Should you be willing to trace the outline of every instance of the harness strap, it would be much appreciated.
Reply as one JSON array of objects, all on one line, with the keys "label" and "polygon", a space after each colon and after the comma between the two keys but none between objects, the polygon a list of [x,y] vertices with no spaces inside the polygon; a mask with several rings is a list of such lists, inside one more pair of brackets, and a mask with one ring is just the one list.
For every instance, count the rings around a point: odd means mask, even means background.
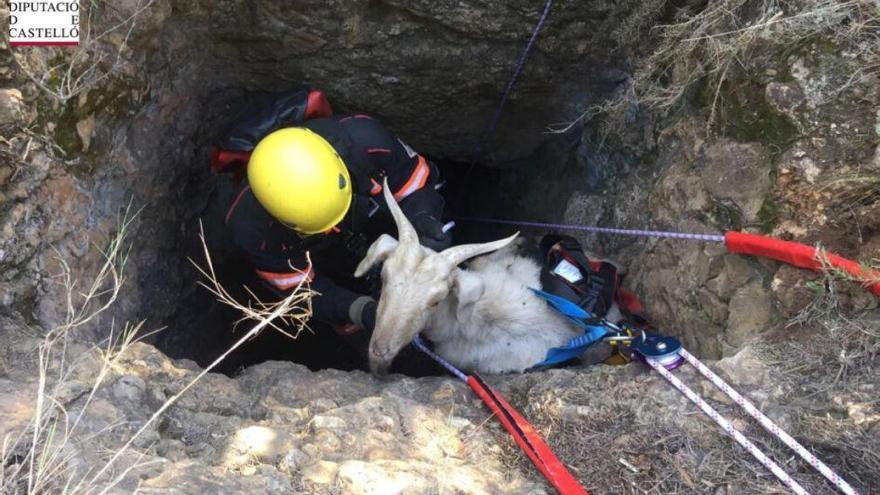
[{"label": "harness strap", "polygon": [[593,324],[587,323],[595,319],[594,315],[588,312],[573,302],[560,296],[537,289],[531,288],[532,292],[543,299],[550,305],[583,331],[582,334],[569,340],[565,345],[548,349],[544,359],[533,366],[537,367],[552,366],[578,357],[585,352],[587,348],[607,335],[608,331],[605,327],[599,324]]}]

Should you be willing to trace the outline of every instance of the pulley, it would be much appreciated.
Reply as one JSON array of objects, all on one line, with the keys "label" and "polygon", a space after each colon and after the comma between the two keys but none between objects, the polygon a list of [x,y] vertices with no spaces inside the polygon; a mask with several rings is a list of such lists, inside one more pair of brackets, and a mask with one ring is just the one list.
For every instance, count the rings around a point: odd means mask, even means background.
[{"label": "pulley", "polygon": [[635,337],[631,342],[629,347],[643,361],[647,358],[652,359],[668,370],[673,370],[681,366],[684,361],[680,354],[681,344],[678,340],[672,337],[647,332],[643,332],[640,336]]}]

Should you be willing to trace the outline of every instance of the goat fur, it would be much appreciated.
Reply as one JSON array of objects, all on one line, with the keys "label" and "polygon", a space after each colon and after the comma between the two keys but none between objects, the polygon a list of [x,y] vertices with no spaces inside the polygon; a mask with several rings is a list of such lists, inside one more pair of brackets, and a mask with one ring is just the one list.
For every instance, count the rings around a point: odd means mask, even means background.
[{"label": "goat fur", "polygon": [[[581,331],[528,288],[540,288],[540,267],[536,262],[516,253],[513,243],[517,235],[486,243],[453,246],[439,253],[420,245],[415,230],[396,203],[385,180],[383,194],[398,229],[398,241],[385,233],[373,243],[355,272],[355,276],[362,276],[378,263],[383,262],[382,275],[383,287],[369,349],[370,367],[374,373],[384,373],[397,353],[420,331],[434,342],[436,351],[456,366],[485,373],[521,372],[542,361],[550,348],[562,346]],[[469,269],[461,269],[457,265],[469,260]]]},{"label": "goat fur", "polygon": [[515,253],[515,247],[511,246],[475,259],[469,265],[466,271],[481,278],[484,287],[482,295],[464,314],[460,311],[458,297],[454,291],[434,309],[424,333],[434,344],[437,352],[456,366],[485,373],[521,372],[544,360],[548,349],[564,345],[581,332],[528,288],[540,288],[540,266],[533,260]]}]

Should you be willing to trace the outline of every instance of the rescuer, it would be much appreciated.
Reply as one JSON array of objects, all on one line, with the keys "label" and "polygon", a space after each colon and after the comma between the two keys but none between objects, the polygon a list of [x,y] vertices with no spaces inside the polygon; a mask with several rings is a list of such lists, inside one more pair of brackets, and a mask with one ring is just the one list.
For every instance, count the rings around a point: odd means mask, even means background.
[{"label": "rescuer", "polygon": [[372,242],[382,233],[395,234],[394,225],[381,197],[383,181],[387,179],[392,194],[417,231],[423,245],[439,251],[451,245],[440,218],[445,203],[436,189],[439,172],[434,165],[387,131],[378,121],[364,114],[333,116],[328,102],[319,91],[301,89],[265,97],[251,106],[247,117],[239,120],[212,150],[211,170],[236,173],[241,183],[224,218],[237,247],[242,250],[264,284],[281,298],[307,279],[316,294],[312,300],[313,317],[330,324],[350,342],[365,349],[375,322],[377,287],[352,278],[354,269]]}]

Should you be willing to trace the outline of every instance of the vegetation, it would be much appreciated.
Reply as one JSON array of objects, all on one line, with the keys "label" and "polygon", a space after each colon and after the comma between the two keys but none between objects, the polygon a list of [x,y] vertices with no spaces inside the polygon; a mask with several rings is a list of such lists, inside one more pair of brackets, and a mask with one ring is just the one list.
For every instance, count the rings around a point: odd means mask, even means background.
[{"label": "vegetation", "polygon": [[[129,246],[127,239],[136,216],[129,207],[119,221],[115,236],[101,252],[104,261],[85,290],[81,291],[66,262],[59,258],[62,269],[59,277],[67,293],[67,315],[63,323],[44,334],[38,352],[38,376],[30,421],[0,439],[0,492],[11,495],[106,493],[117,485],[133,470],[143,467],[141,452],[131,451],[134,444],[171,406],[241,345],[268,327],[284,332],[277,321],[301,330],[311,314],[310,299],[312,294],[307,285],[298,286],[284,299],[276,303],[243,304],[233,299],[217,280],[209,252],[203,238],[206,268],[198,268],[207,280],[204,284],[220,301],[241,310],[245,318],[258,321],[224,353],[164,402],[128,439],[122,446],[107,455],[103,466],[85,466],[77,462],[85,443],[93,439],[81,427],[83,418],[92,413],[93,400],[114,374],[121,371],[121,361],[133,344],[150,335],[141,333],[144,322],[126,325],[118,332],[111,322],[110,336],[100,345],[95,345],[89,353],[74,355],[71,349],[79,329],[98,322],[101,315],[111,309],[124,289],[124,272]],[[91,387],[82,398],[70,398],[68,392],[76,377],[82,373],[91,378]],[[100,367],[96,370],[86,366],[94,352],[100,355]],[[108,429],[118,428],[123,425],[113,424]],[[69,409],[74,402],[76,411]]]},{"label": "vegetation", "polygon": [[[704,87],[707,97],[707,125],[712,126],[716,122],[726,83],[748,72],[749,60],[759,46],[765,51],[774,47],[784,53],[806,40],[822,36],[841,46],[850,48],[858,62],[839,91],[862,78],[880,73],[880,5],[870,0],[710,0],[707,4],[689,3],[671,13],[666,12],[666,3],[656,0],[639,4],[615,34],[621,48],[632,48],[634,43],[653,47],[649,53],[639,56],[632,72],[632,77],[615,98],[589,108],[575,121],[553,128],[562,133],[581,121],[599,119],[607,132],[615,132],[628,124],[639,109],[648,109],[665,115],[678,109],[698,86]],[[671,22],[663,23],[665,18],[671,18]]]}]

